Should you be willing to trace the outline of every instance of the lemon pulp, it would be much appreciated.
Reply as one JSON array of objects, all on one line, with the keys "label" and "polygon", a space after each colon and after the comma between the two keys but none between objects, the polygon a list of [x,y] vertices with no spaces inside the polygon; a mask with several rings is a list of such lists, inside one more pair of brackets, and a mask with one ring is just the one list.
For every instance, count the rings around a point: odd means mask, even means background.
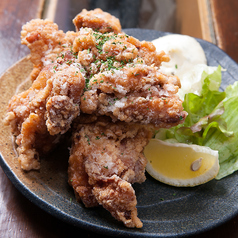
[{"label": "lemon pulp", "polygon": [[178,186],[193,186],[204,183],[210,180],[216,176],[219,170],[218,152],[206,147],[194,145],[189,145],[180,143],[172,144],[161,141],[157,139],[152,139],[149,143],[144,150],[145,157],[147,158],[148,162],[146,169],[149,174],[156,179],[162,182],[173,185]]}]

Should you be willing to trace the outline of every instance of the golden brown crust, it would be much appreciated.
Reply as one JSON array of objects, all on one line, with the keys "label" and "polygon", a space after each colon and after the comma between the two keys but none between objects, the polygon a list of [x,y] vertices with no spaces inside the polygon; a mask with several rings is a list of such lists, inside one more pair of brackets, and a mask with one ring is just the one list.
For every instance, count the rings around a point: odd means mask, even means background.
[{"label": "golden brown crust", "polygon": [[65,65],[57,70],[54,64],[52,64],[45,67],[44,68],[28,90],[20,94],[13,96],[9,103],[7,116],[5,120],[5,123],[12,126],[12,132],[16,137],[16,142],[18,146],[19,160],[21,166],[24,170],[39,169],[39,150],[45,152],[49,151],[49,149],[55,146],[55,142],[58,134],[63,134],[69,129],[74,118],[79,115],[80,97],[83,91],[85,83],[81,73],[77,73],[75,68]]},{"label": "golden brown crust", "polygon": [[138,125],[131,125],[127,123],[120,122],[114,123],[107,118],[99,118],[96,122],[78,125],[73,137],[73,143],[70,155],[68,172],[69,176],[69,182],[73,187],[76,194],[84,202],[87,207],[95,206],[95,200],[105,208],[110,211],[113,216],[117,219],[124,222],[127,227],[140,227],[143,225],[137,217],[136,202],[135,193],[130,183],[142,183],[145,179],[145,172],[146,160],[143,154],[143,148],[148,142],[152,135],[151,131],[145,127]]},{"label": "golden brown crust", "polygon": [[100,185],[96,185],[93,189],[93,193],[95,197],[99,203],[101,205],[110,212],[112,216],[118,220],[123,222],[125,226],[131,228],[135,227],[140,229],[143,225],[137,215],[137,211],[136,207],[137,203],[135,192],[131,185],[131,184],[115,175],[109,178],[104,180]]},{"label": "golden brown crust", "polygon": [[91,29],[96,30],[102,33],[108,32],[112,32],[117,33],[121,32],[121,26],[119,21],[117,18],[106,12],[103,12],[101,9],[97,8],[97,9],[89,11],[85,9],[81,10],[83,11],[77,15],[73,20],[73,22],[78,32],[81,27],[93,28]]},{"label": "golden brown crust", "polygon": [[119,70],[114,69],[112,73],[111,71],[96,74],[91,79],[89,83],[89,90],[85,92],[81,99],[81,111],[90,114],[95,113],[99,115],[105,115],[109,116],[113,119],[128,122],[134,122],[148,125],[152,125],[157,128],[168,128],[183,122],[187,114],[183,111],[182,102],[176,94],[180,85],[180,82],[178,78],[174,76],[167,76],[159,72],[157,68],[140,64],[136,64],[131,67],[125,67]]}]

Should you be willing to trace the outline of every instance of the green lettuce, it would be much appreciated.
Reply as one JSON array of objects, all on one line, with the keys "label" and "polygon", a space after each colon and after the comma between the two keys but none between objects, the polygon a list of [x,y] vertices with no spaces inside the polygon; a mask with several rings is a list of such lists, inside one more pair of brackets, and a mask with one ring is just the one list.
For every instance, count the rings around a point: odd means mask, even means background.
[{"label": "green lettuce", "polygon": [[228,86],[224,92],[220,92],[219,89],[221,82],[221,67],[219,66],[215,72],[210,75],[204,72],[202,76],[203,84],[202,90],[200,96],[190,93],[186,94],[183,103],[184,110],[188,112],[188,115],[183,124],[177,126],[169,129],[161,129],[157,131],[155,137],[162,140],[165,140],[172,143],[177,142],[191,144],[196,144],[209,147],[214,150],[219,150],[219,155],[220,171],[216,178],[220,179],[238,170],[238,82]]}]

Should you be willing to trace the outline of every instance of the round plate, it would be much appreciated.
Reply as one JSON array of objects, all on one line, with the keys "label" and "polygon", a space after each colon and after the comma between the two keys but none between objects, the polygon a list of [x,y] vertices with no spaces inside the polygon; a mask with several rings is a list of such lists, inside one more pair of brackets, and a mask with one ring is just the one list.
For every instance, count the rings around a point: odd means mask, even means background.
[{"label": "round plate", "polygon": [[[134,185],[138,202],[138,215],[144,225],[142,229],[130,229],[123,226],[123,224],[113,219],[107,211],[100,207],[93,209],[87,209],[81,203],[77,203],[72,189],[67,182],[67,171],[68,149],[62,147],[57,149],[46,158],[41,158],[41,167],[40,171],[23,172],[20,168],[15,154],[9,127],[4,126],[1,119],[0,151],[1,155],[0,163],[4,171],[15,186],[30,200],[44,210],[68,223],[99,233],[116,236],[145,237],[180,237],[186,235],[196,234],[217,226],[238,214],[238,189],[237,185],[238,177],[238,173],[235,173],[219,181],[213,180],[206,184],[191,188],[178,188],[165,185],[155,180],[146,173],[147,179],[145,183]],[[4,118],[8,101],[19,87],[17,86],[21,83],[28,77],[32,67],[31,63],[25,58],[24,58],[9,69],[6,73],[1,76],[0,83],[1,106],[0,111],[1,117]],[[238,70],[238,66],[232,59],[216,46],[203,40],[197,39],[205,51],[208,62],[208,65],[215,66],[221,65],[226,70],[223,74],[223,82],[221,88],[223,89],[229,84],[234,83]],[[145,40],[150,41],[170,33],[159,32],[151,30],[131,29],[126,29],[125,32],[141,40]]]}]

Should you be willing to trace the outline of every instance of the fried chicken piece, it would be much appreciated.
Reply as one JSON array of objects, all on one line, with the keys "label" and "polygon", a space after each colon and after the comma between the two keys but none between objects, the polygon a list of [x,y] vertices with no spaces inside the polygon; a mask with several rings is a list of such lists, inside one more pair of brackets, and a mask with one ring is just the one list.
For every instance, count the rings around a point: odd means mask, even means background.
[{"label": "fried chicken piece", "polygon": [[[69,31],[65,33],[61,30],[58,29],[58,25],[49,20],[35,19],[27,23],[22,27],[21,36],[21,43],[28,46],[31,52],[29,58],[33,64],[34,68],[31,74],[32,81],[34,81],[43,67],[55,61],[59,56],[62,57],[65,55],[65,52],[72,52],[72,46],[74,39],[78,36],[78,32]],[[77,29],[84,27],[91,27],[96,30],[100,29],[99,30],[104,33],[113,31],[118,34],[121,30],[120,23],[118,19],[108,13],[104,12],[100,9],[96,9],[93,11],[89,11],[84,10],[79,14],[78,14],[73,21]]]},{"label": "fried chicken piece", "polygon": [[64,65],[56,69],[56,65],[52,64],[45,67],[44,68],[28,90],[13,97],[9,102],[8,111],[5,121],[6,125],[11,125],[12,129],[12,133],[16,136],[16,143],[18,146],[17,150],[19,155],[18,159],[21,165],[22,169],[27,170],[36,169],[40,169],[39,152],[47,153],[59,140],[59,134],[64,134],[69,129],[74,118],[79,115],[80,95],[82,94],[85,84],[84,78],[80,73],[76,73],[76,68]]},{"label": "fried chicken piece", "polygon": [[114,72],[100,73],[91,78],[89,85],[89,90],[85,92],[81,99],[81,108],[82,112],[90,114],[95,113],[99,115],[106,115],[111,117],[114,121],[119,120],[127,122],[132,122],[141,123],[147,125],[152,125],[158,128],[168,128],[183,122],[187,114],[183,111],[182,102],[176,94],[180,86],[180,82],[177,77],[171,76],[167,76],[159,72],[155,67],[142,65],[138,64],[133,67],[125,67],[119,70],[114,70]]},{"label": "fried chicken piece", "polygon": [[145,181],[145,174],[146,159],[143,154],[143,148],[148,142],[152,135],[151,131],[146,127],[139,125],[133,125],[122,122],[113,123],[107,118],[99,118],[96,122],[85,124],[78,124],[73,137],[73,143],[70,154],[68,171],[69,183],[73,188],[77,198],[83,202],[86,207],[92,207],[100,204],[112,214],[112,216],[121,221],[128,227],[142,227],[142,223],[137,216],[137,211],[136,206],[137,202],[134,190],[130,183],[141,183]]},{"label": "fried chicken piece", "polygon": [[[70,46],[68,42],[69,40],[65,33],[62,31],[58,30],[58,25],[49,20],[35,19],[27,23],[22,27],[21,36],[21,43],[28,46],[31,52],[29,58],[33,64],[34,68],[31,75],[33,82],[43,67],[44,66],[49,64],[53,62],[61,52],[66,50],[70,50]],[[61,47],[64,46],[65,48]]]},{"label": "fried chicken piece", "polygon": [[99,203],[101,205],[111,213],[113,217],[114,217],[118,220],[123,222],[125,226],[131,228],[135,227],[140,229],[143,225],[139,218],[137,216],[137,211],[136,207],[137,203],[135,192],[131,184],[117,176],[114,175],[109,178],[104,180],[100,185],[96,185],[93,189],[93,193],[95,197]]},{"label": "fried chicken piece", "polygon": [[112,32],[117,33],[121,32],[121,27],[120,22],[117,18],[106,12],[104,12],[100,9],[99,8],[89,11],[85,10],[87,9],[83,9],[82,12],[77,15],[73,20],[73,22],[78,32],[81,27],[93,28],[91,29],[96,30],[102,33],[108,32]]},{"label": "fried chicken piece", "polygon": [[132,65],[136,63],[155,66],[159,68],[162,62],[167,62],[171,59],[163,52],[157,52],[155,46],[150,42],[143,41],[141,42],[137,39],[131,36],[129,36],[123,33],[115,34],[111,32],[102,34],[102,33],[94,31],[89,28],[81,28],[77,36],[74,40],[73,45],[73,51],[78,53],[78,57],[77,62],[82,64],[87,70],[90,74],[89,75],[118,68],[122,68],[126,65]]},{"label": "fried chicken piece", "polygon": [[169,61],[168,56],[163,52],[160,53],[156,52],[154,45],[148,42],[141,42],[134,38],[121,33],[116,35],[113,33],[102,34],[88,29],[81,29],[79,36],[75,38],[73,45],[73,50],[78,53],[77,61],[82,64],[88,73],[87,78],[90,79],[86,85],[87,89],[81,99],[81,111],[88,114],[105,115],[110,116],[114,121],[119,120],[127,122],[133,122],[153,125],[157,128],[169,128],[183,122],[187,113],[183,111],[182,102],[176,94],[180,86],[180,80],[175,76],[166,76],[159,71],[159,67],[163,61]]}]

